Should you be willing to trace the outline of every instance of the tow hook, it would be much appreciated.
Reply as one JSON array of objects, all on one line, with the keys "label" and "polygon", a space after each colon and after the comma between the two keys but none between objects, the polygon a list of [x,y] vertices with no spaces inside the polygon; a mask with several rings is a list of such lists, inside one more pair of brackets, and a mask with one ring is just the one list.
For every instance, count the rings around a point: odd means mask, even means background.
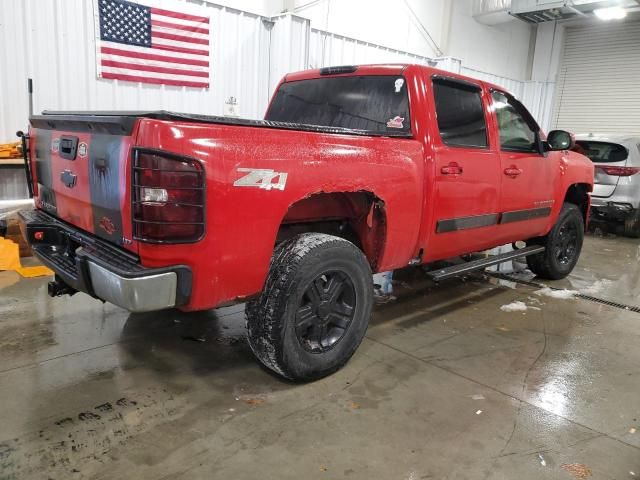
[{"label": "tow hook", "polygon": [[56,275],[53,281],[48,283],[48,295],[51,297],[55,297],[65,295],[74,295],[78,291],[71,287],[63,281]]}]

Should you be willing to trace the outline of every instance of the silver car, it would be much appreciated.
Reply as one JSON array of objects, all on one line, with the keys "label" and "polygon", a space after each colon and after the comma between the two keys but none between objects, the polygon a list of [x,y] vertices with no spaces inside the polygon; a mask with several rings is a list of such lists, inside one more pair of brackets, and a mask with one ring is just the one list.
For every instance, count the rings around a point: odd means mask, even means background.
[{"label": "silver car", "polygon": [[592,198],[591,219],[596,222],[600,221],[613,222],[623,227],[624,234],[634,237],[640,237],[640,136],[624,135],[599,135],[589,134],[576,136],[576,150],[591,159],[595,167],[595,182]]}]

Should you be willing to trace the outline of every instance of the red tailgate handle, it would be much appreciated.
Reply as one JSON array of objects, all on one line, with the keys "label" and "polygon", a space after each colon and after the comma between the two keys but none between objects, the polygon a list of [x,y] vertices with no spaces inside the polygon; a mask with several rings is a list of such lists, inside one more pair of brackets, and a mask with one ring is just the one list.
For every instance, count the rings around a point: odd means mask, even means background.
[{"label": "red tailgate handle", "polygon": [[450,162],[447,166],[443,166],[441,169],[441,173],[444,175],[458,175],[463,173],[463,171],[462,167],[455,162]]},{"label": "red tailgate handle", "polygon": [[524,172],[521,169],[514,165],[510,165],[512,166],[505,168],[504,173],[506,175],[512,178],[515,178]]}]

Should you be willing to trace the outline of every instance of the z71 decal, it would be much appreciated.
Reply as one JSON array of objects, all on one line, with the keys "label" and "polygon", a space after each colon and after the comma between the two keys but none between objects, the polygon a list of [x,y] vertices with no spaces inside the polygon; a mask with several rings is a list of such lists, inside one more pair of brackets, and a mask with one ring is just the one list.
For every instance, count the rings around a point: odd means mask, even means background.
[{"label": "z71 decal", "polygon": [[237,171],[247,174],[243,176],[235,181],[233,185],[239,187],[254,187],[267,190],[276,189],[284,191],[287,179],[287,173],[283,172],[276,172],[271,169],[238,168]]}]

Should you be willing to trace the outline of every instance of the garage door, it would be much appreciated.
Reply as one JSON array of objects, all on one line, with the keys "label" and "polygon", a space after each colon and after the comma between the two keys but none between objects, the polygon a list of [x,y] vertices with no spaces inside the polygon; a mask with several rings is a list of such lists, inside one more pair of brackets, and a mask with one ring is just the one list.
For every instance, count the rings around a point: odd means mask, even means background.
[{"label": "garage door", "polygon": [[554,123],[556,127],[578,133],[633,133],[640,134],[640,22],[625,22],[567,28],[566,39],[562,62],[557,84]]}]

